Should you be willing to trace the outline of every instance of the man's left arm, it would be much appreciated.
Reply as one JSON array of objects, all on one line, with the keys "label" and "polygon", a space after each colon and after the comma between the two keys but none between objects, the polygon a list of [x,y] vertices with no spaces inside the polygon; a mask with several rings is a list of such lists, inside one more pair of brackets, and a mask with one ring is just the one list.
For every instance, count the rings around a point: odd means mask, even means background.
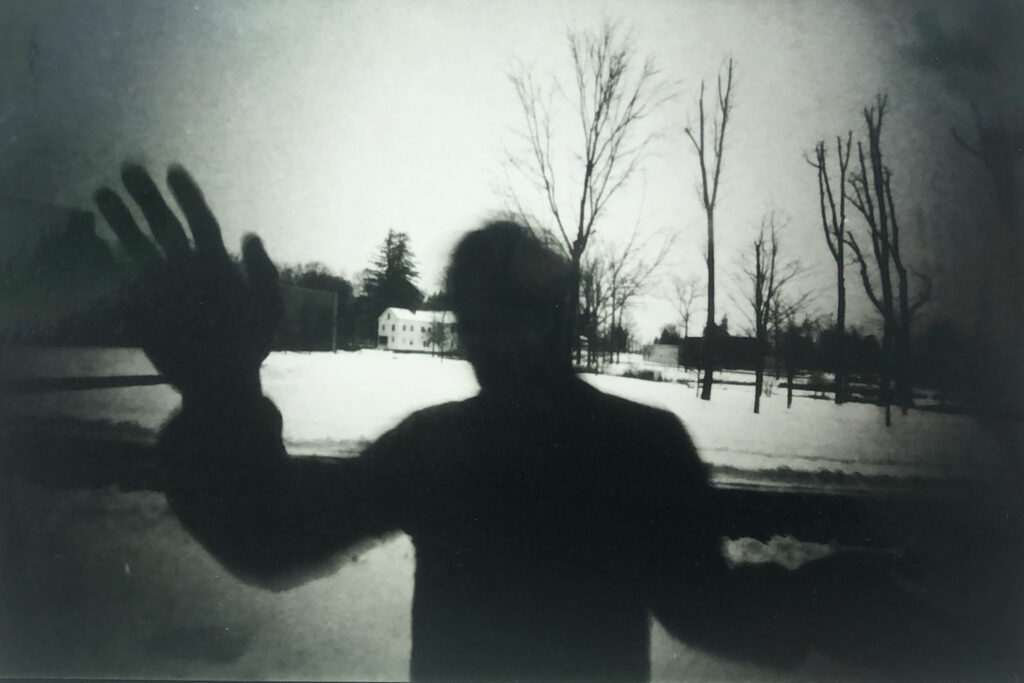
[{"label": "man's left arm", "polygon": [[716,502],[705,464],[699,459],[695,447],[679,420],[668,414],[660,414],[660,422],[653,427],[648,456],[651,467],[645,474],[652,498],[652,515],[646,521],[648,535],[644,541],[645,571],[649,607],[660,623],[677,639],[724,656],[772,666],[786,667],[797,664],[805,651],[806,635],[794,604],[794,573],[778,565],[730,566],[723,554],[722,515],[727,514]]}]

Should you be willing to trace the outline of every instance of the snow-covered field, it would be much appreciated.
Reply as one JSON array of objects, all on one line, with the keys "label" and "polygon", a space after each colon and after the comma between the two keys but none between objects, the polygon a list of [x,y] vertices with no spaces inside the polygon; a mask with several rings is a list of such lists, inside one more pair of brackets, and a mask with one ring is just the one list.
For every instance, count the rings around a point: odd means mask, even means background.
[{"label": "snow-covered field", "polygon": [[[584,379],[603,391],[672,411],[684,422],[718,481],[832,487],[892,486],[894,482],[950,481],[997,482],[1004,480],[1007,456],[981,423],[969,416],[912,411],[906,417],[894,411],[893,426],[885,429],[879,407],[862,404],[834,405],[831,401],[799,396],[788,410],[784,391],[777,389],[762,399],[760,415],[752,412],[753,389],[749,386],[717,385],[710,403],[697,399],[693,376],[685,370],[646,365],[635,357],[609,371],[654,369],[669,381],[656,382],[604,374],[584,374]],[[471,368],[465,361],[366,349],[350,353],[273,353],[265,362],[262,373],[265,392],[276,402],[284,417],[284,436],[291,452],[299,454],[350,454],[394,425],[415,409],[471,396],[478,390]],[[140,387],[27,394],[7,398],[5,409],[14,414],[68,416],[151,437],[178,403],[178,395],[168,386]],[[153,369],[141,353],[130,349],[14,349],[0,355],[0,376],[68,376],[153,373]],[[751,380],[748,375],[733,375],[729,379]]]},{"label": "snow-covered field", "polygon": [[[232,578],[188,536],[169,510],[162,494],[150,491],[51,489],[0,478],[0,676],[234,679],[402,679],[407,677],[415,549],[403,534],[383,542],[329,576],[283,594],[259,591]],[[718,481],[762,484],[867,487],[921,479],[989,486],[1000,478],[1005,459],[992,437],[973,418],[914,412],[885,429],[877,407],[800,398],[788,411],[781,391],[763,399],[761,415],[752,415],[752,387],[718,385],[711,402],[700,401],[686,371],[672,371],[691,384],[646,381],[606,375],[585,375],[585,379],[604,391],[671,410],[685,422]],[[473,395],[478,390],[471,369],[464,361],[375,351],[332,354],[275,353],[263,367],[264,388],[285,415],[285,438],[293,453],[352,454],[417,408]],[[179,398],[167,385],[0,396],[0,417],[47,416],[83,420],[126,438],[152,440]],[[771,671],[714,657],[675,641],[655,623],[650,647],[654,680],[872,680],[873,674],[813,654],[795,671]],[[122,349],[37,350],[0,348],[0,378],[149,374],[153,369],[139,351]],[[732,559],[793,564],[830,551],[830,547],[777,537],[767,544],[747,538],[730,541],[726,548]],[[626,364],[643,370],[639,359]]]}]

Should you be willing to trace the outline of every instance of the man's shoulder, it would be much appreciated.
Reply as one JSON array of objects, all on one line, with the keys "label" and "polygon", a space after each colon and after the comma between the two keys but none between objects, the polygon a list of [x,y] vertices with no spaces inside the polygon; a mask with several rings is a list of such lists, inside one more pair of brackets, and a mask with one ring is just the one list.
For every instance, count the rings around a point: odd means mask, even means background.
[{"label": "man's shoulder", "polygon": [[676,431],[683,429],[682,422],[674,413],[664,408],[656,407],[602,391],[593,386],[581,381],[584,386],[583,392],[587,399],[591,409],[597,417],[603,420],[610,420],[614,423],[635,423],[648,429],[652,429]]},{"label": "man's shoulder", "polygon": [[637,402],[589,387],[588,392],[594,429],[608,444],[628,443],[628,460],[647,477],[676,483],[680,487],[679,478],[685,479],[685,486],[692,487],[707,480],[708,472],[681,420],[669,410]]},{"label": "man's shoulder", "polygon": [[479,401],[478,395],[461,400],[450,401],[432,405],[412,412],[403,422],[424,423],[463,419],[474,411]]},{"label": "man's shoulder", "polygon": [[459,423],[464,421],[474,413],[477,397],[462,400],[446,402],[419,409],[409,414],[391,430],[389,434],[403,435],[408,434],[420,435],[442,429],[447,426],[455,427]]},{"label": "man's shoulder", "polygon": [[423,461],[424,454],[444,453],[454,437],[465,431],[468,423],[466,416],[472,407],[472,399],[455,401],[435,405],[414,411],[374,440],[363,453],[374,460],[384,462],[409,464],[413,462]]}]

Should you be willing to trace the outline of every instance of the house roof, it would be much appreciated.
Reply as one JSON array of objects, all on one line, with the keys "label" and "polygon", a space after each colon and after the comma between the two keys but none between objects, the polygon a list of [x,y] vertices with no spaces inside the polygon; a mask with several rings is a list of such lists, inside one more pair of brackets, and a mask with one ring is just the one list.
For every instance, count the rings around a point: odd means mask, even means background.
[{"label": "house roof", "polygon": [[455,315],[450,311],[430,311],[422,310],[414,312],[408,309],[395,307],[388,307],[381,315],[382,319],[389,311],[396,320],[407,322],[432,323],[436,322],[453,323],[456,321]]}]

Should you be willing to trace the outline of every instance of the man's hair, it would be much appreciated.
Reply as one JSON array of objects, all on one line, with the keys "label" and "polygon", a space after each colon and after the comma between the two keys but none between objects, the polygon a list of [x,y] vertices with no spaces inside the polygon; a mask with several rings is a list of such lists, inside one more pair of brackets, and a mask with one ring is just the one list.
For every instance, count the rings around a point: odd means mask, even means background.
[{"label": "man's hair", "polygon": [[567,310],[571,300],[571,269],[568,261],[538,238],[529,228],[511,221],[495,221],[469,233],[460,241],[453,252],[447,272],[446,288],[451,306],[461,324],[479,324],[505,317],[542,324],[553,332],[564,330],[568,323]]}]

